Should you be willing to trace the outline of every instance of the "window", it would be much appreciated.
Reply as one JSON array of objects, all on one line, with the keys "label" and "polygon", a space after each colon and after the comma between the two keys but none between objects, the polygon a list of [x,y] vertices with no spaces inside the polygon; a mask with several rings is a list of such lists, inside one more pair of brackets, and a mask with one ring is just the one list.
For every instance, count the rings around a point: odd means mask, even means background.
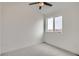
[{"label": "window", "polygon": [[52,17],[47,19],[46,22],[46,32],[62,32],[62,16],[57,16],[59,17],[53,17],[55,18]]},{"label": "window", "polygon": [[57,16],[59,17],[55,17],[55,31],[58,32],[62,32],[62,16]]},{"label": "window", "polygon": [[48,18],[48,32],[52,32],[53,30],[53,18],[51,17],[52,18]]}]

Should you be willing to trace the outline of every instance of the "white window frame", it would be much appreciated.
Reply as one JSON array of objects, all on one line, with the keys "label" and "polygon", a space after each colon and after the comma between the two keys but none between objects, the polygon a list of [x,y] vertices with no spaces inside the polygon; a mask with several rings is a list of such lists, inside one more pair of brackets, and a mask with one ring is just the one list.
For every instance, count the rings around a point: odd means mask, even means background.
[{"label": "white window frame", "polygon": [[[46,18],[45,23],[45,32],[62,32],[62,20],[62,16],[58,16],[56,17],[52,17]],[[49,19],[53,19],[52,24],[52,28],[48,28],[49,24],[48,26],[48,21]],[[57,31],[56,26],[59,26],[57,25],[59,24],[56,25],[56,24],[58,20],[61,20],[61,22],[59,22],[60,26],[60,27],[61,28],[57,27],[58,29]],[[49,31],[49,29],[50,29],[50,30]]]}]

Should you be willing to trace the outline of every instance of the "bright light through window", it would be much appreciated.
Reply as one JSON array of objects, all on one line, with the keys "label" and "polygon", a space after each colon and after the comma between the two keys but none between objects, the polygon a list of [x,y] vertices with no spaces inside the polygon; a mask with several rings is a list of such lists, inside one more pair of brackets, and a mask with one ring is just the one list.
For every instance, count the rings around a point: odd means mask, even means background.
[{"label": "bright light through window", "polygon": [[57,16],[59,17],[55,17],[55,31],[58,32],[62,32],[62,16]]},{"label": "bright light through window", "polygon": [[48,18],[48,31],[50,32],[51,31],[52,33],[53,29],[53,18],[51,17],[52,18]]}]

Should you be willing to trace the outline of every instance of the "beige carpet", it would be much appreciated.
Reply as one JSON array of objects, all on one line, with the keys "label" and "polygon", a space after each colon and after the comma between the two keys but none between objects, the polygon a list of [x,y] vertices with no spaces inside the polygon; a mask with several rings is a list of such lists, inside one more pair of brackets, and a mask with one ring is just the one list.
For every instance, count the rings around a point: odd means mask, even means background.
[{"label": "beige carpet", "polygon": [[60,49],[54,48],[56,47],[52,47],[46,44],[42,43],[43,44],[37,44],[39,45],[32,46],[25,48],[14,51],[3,54],[3,56],[76,56],[74,54],[64,51],[63,51]]}]

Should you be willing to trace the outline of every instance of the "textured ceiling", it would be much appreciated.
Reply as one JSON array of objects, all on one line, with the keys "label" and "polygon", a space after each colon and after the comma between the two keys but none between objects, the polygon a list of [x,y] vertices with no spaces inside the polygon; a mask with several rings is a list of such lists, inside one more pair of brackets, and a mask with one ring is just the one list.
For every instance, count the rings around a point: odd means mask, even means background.
[{"label": "textured ceiling", "polygon": [[[40,10],[38,9],[38,5],[32,5],[34,6],[27,5],[32,2],[6,2],[4,3],[0,3],[0,5],[3,4],[1,5],[8,6],[24,6],[25,8],[29,8],[28,9],[33,11],[37,13],[44,14],[48,14],[55,11],[56,10],[69,7],[79,7],[79,2],[48,2],[54,5],[52,7],[46,6],[43,7],[42,10]],[[26,9],[26,11],[27,11],[27,10]]]}]

